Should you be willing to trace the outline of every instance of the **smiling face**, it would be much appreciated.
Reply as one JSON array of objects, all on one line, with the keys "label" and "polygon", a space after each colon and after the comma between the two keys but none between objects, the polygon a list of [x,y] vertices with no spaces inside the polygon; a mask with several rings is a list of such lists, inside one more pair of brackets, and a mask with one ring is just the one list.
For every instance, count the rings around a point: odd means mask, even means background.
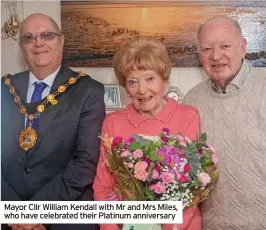
[{"label": "smiling face", "polygon": [[246,40],[242,37],[241,33],[234,23],[233,19],[225,18],[216,18],[208,21],[202,26],[199,35],[199,57],[204,69],[208,76],[216,82],[220,87],[225,88],[235,76],[241,68],[242,62],[245,56],[246,52]]},{"label": "smiling face", "polygon": [[[63,35],[59,36],[55,36],[54,39],[45,41],[38,36],[34,42],[28,43],[23,42],[23,40],[20,41],[20,46],[22,50],[24,57],[30,71],[34,73],[38,73],[41,70],[47,74],[47,76],[52,73],[61,65],[63,48],[64,43],[64,39]],[[19,37],[30,35],[39,35],[44,32],[53,32],[58,33],[58,32],[49,17],[39,14],[35,14],[28,17],[22,24],[21,32]]]},{"label": "smiling face", "polygon": [[163,97],[164,95],[164,91],[167,86],[167,82],[163,81],[162,77],[157,74],[154,70],[136,70],[129,74],[126,78],[126,90],[129,95],[136,110],[142,115],[146,117],[153,117],[160,113],[164,106],[165,102]]}]

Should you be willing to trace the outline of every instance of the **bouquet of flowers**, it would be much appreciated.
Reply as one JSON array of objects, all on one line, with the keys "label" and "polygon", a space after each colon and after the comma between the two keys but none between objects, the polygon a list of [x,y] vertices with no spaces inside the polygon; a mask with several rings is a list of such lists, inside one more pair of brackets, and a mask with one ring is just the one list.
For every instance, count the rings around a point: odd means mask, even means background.
[{"label": "bouquet of flowers", "polygon": [[187,137],[182,135],[176,135],[174,136],[169,134],[169,129],[164,128],[162,133],[157,136],[134,135],[125,140],[120,137],[111,137],[105,136],[101,137],[107,152],[107,163],[109,168],[116,178],[116,184],[115,191],[123,200],[140,201],[182,201],[183,206],[183,210],[196,206],[200,202],[207,198],[210,192],[213,187],[218,174],[218,159],[216,154],[214,148],[206,143],[207,138],[206,134],[200,134],[199,140],[191,140]]}]

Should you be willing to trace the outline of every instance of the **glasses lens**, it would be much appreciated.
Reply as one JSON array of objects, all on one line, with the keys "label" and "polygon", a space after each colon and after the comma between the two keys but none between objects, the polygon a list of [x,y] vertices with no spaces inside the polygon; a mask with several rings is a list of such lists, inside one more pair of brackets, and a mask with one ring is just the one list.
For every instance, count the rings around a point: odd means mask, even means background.
[{"label": "glasses lens", "polygon": [[33,35],[25,35],[20,38],[20,39],[23,43],[28,44],[28,43],[32,43],[34,40],[35,39]]},{"label": "glasses lens", "polygon": [[40,34],[41,39],[45,40],[43,41],[53,40],[55,37],[55,33],[53,32],[44,32]]}]

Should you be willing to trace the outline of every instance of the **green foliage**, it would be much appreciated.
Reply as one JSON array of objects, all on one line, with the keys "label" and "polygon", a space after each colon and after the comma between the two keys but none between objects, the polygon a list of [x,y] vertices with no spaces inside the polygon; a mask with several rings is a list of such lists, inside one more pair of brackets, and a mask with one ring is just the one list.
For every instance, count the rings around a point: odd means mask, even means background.
[{"label": "green foliage", "polygon": [[150,164],[150,174],[152,177],[152,173],[155,166],[155,164],[156,163],[152,162]]},{"label": "green foliage", "polygon": [[141,147],[148,146],[150,145],[151,141],[149,140],[144,139],[140,140],[139,144]]},{"label": "green foliage", "polygon": [[135,141],[133,141],[138,143],[142,138],[141,136],[137,135],[133,135]]},{"label": "green foliage", "polygon": [[186,149],[185,150],[185,155],[187,153],[189,155],[194,155],[198,150],[196,144],[197,143],[192,143],[186,147],[188,148]]},{"label": "green foliage", "polygon": [[202,157],[200,160],[200,162],[202,166],[213,165],[213,163],[211,159],[211,158]]},{"label": "green foliage", "polygon": [[134,151],[138,149],[141,149],[141,146],[137,143],[136,142],[132,142],[129,146],[128,148],[130,151]]},{"label": "green foliage", "polygon": [[145,198],[146,201],[154,201],[156,197],[155,196],[154,192],[151,191],[151,189],[150,191],[148,187],[144,187],[143,190],[144,190]]},{"label": "green foliage", "polygon": [[206,133],[200,133],[200,142],[206,143],[207,139],[207,137]]}]

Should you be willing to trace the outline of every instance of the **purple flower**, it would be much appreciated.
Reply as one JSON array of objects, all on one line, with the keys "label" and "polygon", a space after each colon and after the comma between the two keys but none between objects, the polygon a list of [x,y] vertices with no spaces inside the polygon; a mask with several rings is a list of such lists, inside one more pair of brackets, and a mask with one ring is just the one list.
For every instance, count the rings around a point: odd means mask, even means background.
[{"label": "purple flower", "polygon": [[178,153],[179,149],[177,147],[173,146],[164,146],[158,150],[156,154],[156,155],[160,157],[160,158],[167,166],[171,166],[176,163],[180,163],[180,161]]},{"label": "purple flower", "polygon": [[134,137],[130,137],[130,138],[125,139],[124,144],[128,146],[134,141]]},{"label": "purple flower", "polygon": [[167,128],[163,128],[163,132],[167,134],[169,134],[169,129]]}]

